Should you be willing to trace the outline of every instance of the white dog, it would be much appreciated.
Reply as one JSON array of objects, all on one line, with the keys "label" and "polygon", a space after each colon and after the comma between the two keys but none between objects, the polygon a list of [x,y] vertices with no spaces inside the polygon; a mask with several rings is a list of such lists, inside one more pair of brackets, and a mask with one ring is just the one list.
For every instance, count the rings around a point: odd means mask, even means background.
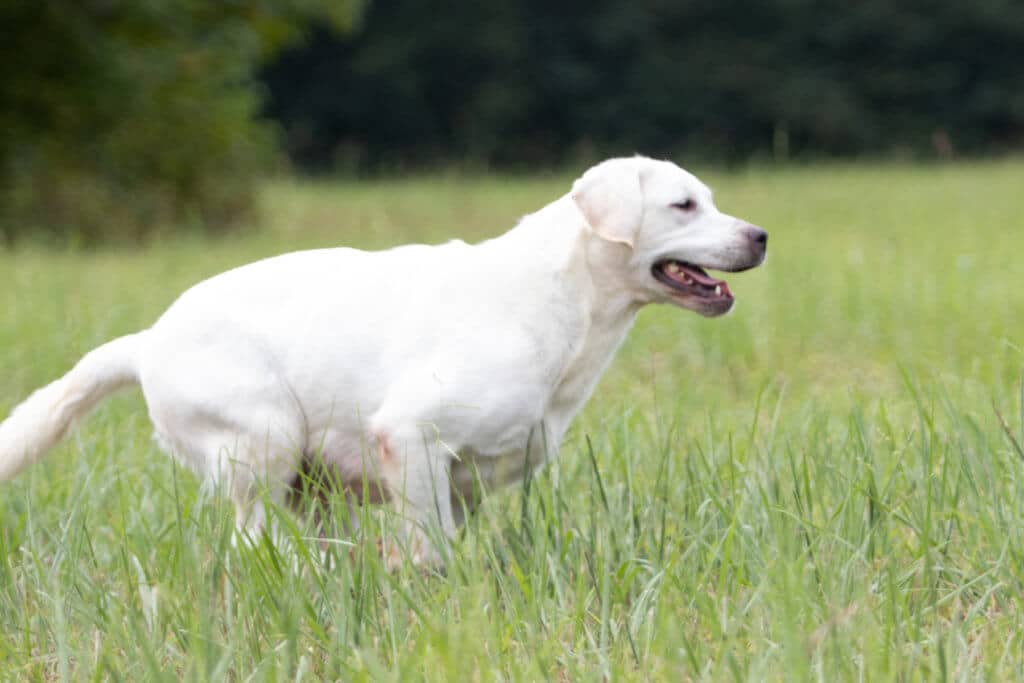
[{"label": "white dog", "polygon": [[[258,531],[267,521],[259,486],[272,501],[282,501],[313,457],[346,489],[373,500],[388,500],[402,512],[404,543],[414,562],[442,564],[465,507],[473,505],[479,488],[517,480],[551,456],[644,304],[669,302],[711,317],[727,313],[735,302],[727,285],[703,270],[739,271],[760,265],[766,256],[767,232],[716,210],[708,187],[672,163],[640,157],[608,160],[588,170],[566,195],[523,219],[507,234],[472,246],[458,240],[437,246],[411,245],[373,253],[341,248],[292,253],[231,270],[191,287],[150,329],[111,341],[87,354],[68,374],[34,393],[0,425],[0,479],[9,479],[55,444],[76,419],[117,388],[140,383],[160,445],[193,469],[225,486],[235,502],[239,528]],[[388,562],[399,561],[393,547]]]}]

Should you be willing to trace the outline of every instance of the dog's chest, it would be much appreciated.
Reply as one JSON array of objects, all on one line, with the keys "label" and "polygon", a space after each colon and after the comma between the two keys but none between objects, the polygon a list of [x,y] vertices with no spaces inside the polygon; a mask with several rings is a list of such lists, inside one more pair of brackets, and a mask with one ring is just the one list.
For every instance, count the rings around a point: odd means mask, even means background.
[{"label": "dog's chest", "polygon": [[615,353],[627,335],[635,316],[634,311],[627,311],[611,320],[591,320],[584,336],[565,366],[559,380],[553,389],[544,419],[561,434],[589,398],[601,376],[610,363]]},{"label": "dog's chest", "polygon": [[591,394],[598,380],[627,333],[632,317],[619,325],[608,328],[592,329],[565,365],[559,380],[553,387],[541,423],[525,428],[529,435],[523,448],[514,448],[499,454],[488,453],[482,454],[470,447],[463,448],[451,465],[451,476],[454,490],[468,502],[476,499],[479,488],[490,489],[521,482],[525,476],[556,455],[562,438],[572,420]]}]

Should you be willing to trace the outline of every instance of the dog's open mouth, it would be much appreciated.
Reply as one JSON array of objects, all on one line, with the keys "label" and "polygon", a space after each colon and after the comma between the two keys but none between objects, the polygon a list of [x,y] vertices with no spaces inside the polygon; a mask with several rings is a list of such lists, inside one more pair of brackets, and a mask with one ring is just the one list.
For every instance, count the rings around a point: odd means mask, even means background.
[{"label": "dog's open mouth", "polygon": [[652,273],[654,277],[680,294],[685,294],[712,302],[732,301],[733,297],[726,282],[710,277],[703,268],[689,263],[673,260],[656,262],[652,268]]}]

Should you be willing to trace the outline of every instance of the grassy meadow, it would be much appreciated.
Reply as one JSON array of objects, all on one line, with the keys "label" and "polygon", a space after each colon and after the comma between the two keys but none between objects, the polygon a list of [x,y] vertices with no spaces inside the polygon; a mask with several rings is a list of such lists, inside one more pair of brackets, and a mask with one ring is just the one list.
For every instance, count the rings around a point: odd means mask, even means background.
[{"label": "grassy meadow", "polygon": [[[527,483],[491,496],[455,542],[455,558],[445,575],[383,571],[371,534],[389,516],[364,510],[369,540],[313,553],[308,524],[281,517],[296,549],[232,546],[232,506],[156,450],[138,391],[111,399],[43,462],[0,488],[0,678],[7,680],[425,680],[429,681],[782,680],[1008,680],[1024,678],[1024,161],[935,166],[837,165],[700,174],[714,187],[720,208],[765,227],[771,235],[766,266],[727,278],[738,302],[733,314],[713,321],[670,307],[647,308],[561,448],[561,458]],[[265,222],[247,233],[213,240],[185,236],[137,250],[51,252],[30,248],[0,253],[0,413],[67,369],[92,346],[150,324],[186,286],[224,269],[279,252],[340,244],[374,249],[408,241],[475,240],[501,233],[523,215],[567,191],[571,175],[508,179],[483,175],[353,183],[277,181],[264,189]]]}]

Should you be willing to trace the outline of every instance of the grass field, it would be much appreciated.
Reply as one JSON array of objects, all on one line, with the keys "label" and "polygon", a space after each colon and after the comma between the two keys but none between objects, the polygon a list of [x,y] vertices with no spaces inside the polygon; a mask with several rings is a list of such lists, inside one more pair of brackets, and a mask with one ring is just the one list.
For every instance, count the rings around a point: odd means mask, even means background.
[{"label": "grass field", "polygon": [[[944,166],[833,166],[707,175],[722,209],[760,224],[772,234],[766,267],[728,278],[739,303],[729,317],[710,321],[670,307],[647,309],[563,445],[560,459],[525,486],[492,496],[457,541],[446,576],[383,572],[372,541],[319,553],[278,554],[272,547],[233,548],[231,507],[154,449],[140,397],[132,392],[109,402],[43,463],[0,487],[0,671],[3,679],[573,681],[624,680],[1007,680],[1024,678],[1024,230],[1024,162]],[[187,285],[223,269],[281,251],[343,243],[372,249],[406,241],[488,237],[567,190],[569,175],[533,179],[441,178],[359,184],[275,183],[265,189],[266,224],[246,236],[210,241],[187,237],[138,251],[0,253],[0,408],[3,412],[103,340],[148,325]],[[284,522],[297,539],[310,529]],[[388,519],[366,513],[371,530]]]}]

